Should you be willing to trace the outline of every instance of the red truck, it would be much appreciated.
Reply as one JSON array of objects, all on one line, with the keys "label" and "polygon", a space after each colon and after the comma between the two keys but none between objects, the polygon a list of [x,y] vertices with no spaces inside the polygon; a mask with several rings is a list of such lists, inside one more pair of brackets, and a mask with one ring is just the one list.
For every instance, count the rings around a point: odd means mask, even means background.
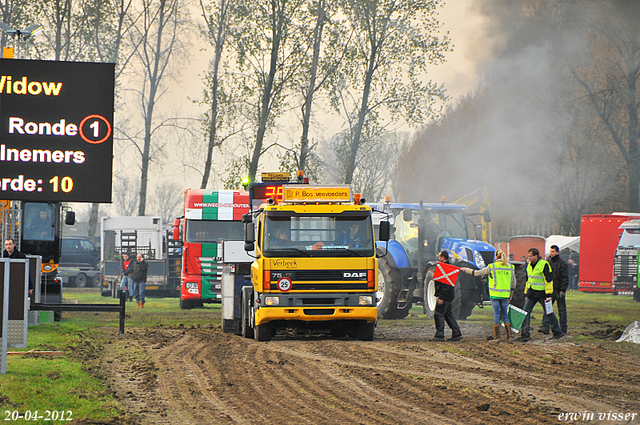
[{"label": "red truck", "polygon": [[622,223],[633,219],[640,218],[639,214],[625,213],[615,213],[613,214],[595,214],[583,215],[581,219],[580,250],[579,290],[585,292],[615,292],[612,285],[612,275],[614,264],[614,256],[622,231],[619,227]]}]

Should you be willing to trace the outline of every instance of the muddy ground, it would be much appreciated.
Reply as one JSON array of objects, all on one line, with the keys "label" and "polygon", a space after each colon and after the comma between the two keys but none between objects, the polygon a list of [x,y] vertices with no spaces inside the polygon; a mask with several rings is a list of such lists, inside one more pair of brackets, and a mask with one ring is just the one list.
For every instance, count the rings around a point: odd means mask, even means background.
[{"label": "muddy ground", "polygon": [[[381,423],[386,424],[548,424],[565,423],[563,413],[594,414],[593,421],[566,421],[570,423],[640,423],[640,356],[635,348],[619,349],[610,343],[615,327],[599,322],[589,324],[594,341],[578,344],[570,335],[555,341],[537,333],[531,343],[487,343],[490,323],[481,322],[461,322],[464,339],[460,342],[429,343],[434,330],[432,322],[425,319],[423,326],[404,326],[401,322],[385,321],[376,329],[374,342],[324,337],[279,337],[269,342],[259,342],[224,333],[214,326],[128,329],[124,338],[107,331],[94,366],[109,384],[124,412],[115,423],[148,424],[289,424]],[[632,421],[598,421],[598,413],[637,413]]]}]

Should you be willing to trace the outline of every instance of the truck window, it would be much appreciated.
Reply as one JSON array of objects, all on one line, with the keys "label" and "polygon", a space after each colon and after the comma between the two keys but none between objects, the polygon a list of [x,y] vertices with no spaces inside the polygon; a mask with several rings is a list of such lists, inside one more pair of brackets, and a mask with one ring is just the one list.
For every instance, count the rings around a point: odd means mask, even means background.
[{"label": "truck window", "polygon": [[193,243],[220,242],[224,240],[232,240],[239,241],[243,240],[243,223],[239,221],[224,221],[202,220],[187,220],[186,231],[186,241]]},{"label": "truck window", "polygon": [[374,250],[371,219],[370,215],[341,215],[337,216],[289,215],[281,212],[277,215],[267,214],[264,224],[263,244],[265,256],[299,256],[302,250],[309,256],[371,256]]},{"label": "truck window", "polygon": [[24,217],[26,225],[23,239],[33,240],[50,241],[54,241],[54,233],[55,225],[54,221],[55,215],[51,205],[40,203],[25,203],[24,210]]}]

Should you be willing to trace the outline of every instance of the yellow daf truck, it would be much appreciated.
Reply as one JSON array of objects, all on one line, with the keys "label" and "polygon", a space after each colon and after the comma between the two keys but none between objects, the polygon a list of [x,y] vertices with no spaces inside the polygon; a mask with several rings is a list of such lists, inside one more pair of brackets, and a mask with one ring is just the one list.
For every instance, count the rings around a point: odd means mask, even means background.
[{"label": "yellow daf truck", "polygon": [[[240,332],[243,336],[261,341],[268,341],[277,334],[298,334],[327,333],[336,337],[347,336],[361,340],[373,340],[377,317],[378,263],[371,208],[364,204],[357,193],[353,198],[349,186],[313,186],[301,184],[283,184],[281,189],[270,191],[278,195],[269,198],[255,211],[245,215],[245,251],[256,253],[251,267],[251,285],[242,286],[240,297]],[[378,241],[389,240],[389,222],[382,221]]]}]

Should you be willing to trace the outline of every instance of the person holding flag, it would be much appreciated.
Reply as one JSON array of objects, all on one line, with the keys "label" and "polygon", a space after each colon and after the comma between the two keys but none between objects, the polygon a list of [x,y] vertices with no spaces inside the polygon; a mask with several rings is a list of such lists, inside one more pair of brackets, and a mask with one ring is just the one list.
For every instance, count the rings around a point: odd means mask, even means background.
[{"label": "person holding flag", "polygon": [[473,276],[489,276],[489,292],[494,318],[494,336],[489,340],[497,343],[500,339],[501,320],[504,324],[507,337],[507,342],[511,342],[512,337],[510,321],[507,315],[511,290],[516,287],[516,281],[514,267],[508,262],[505,253],[501,250],[496,251],[496,260],[481,270],[475,270],[464,267],[460,270]]},{"label": "person holding flag", "polygon": [[436,329],[435,337],[428,340],[433,342],[440,341],[444,341],[444,327],[445,321],[452,331],[452,335],[449,341],[458,341],[462,339],[461,331],[452,311],[452,303],[455,297],[455,292],[454,288],[460,269],[454,266],[449,263],[449,254],[445,251],[440,251],[437,256],[438,263],[434,272],[435,290],[435,295],[437,301],[434,313],[434,318]]}]

